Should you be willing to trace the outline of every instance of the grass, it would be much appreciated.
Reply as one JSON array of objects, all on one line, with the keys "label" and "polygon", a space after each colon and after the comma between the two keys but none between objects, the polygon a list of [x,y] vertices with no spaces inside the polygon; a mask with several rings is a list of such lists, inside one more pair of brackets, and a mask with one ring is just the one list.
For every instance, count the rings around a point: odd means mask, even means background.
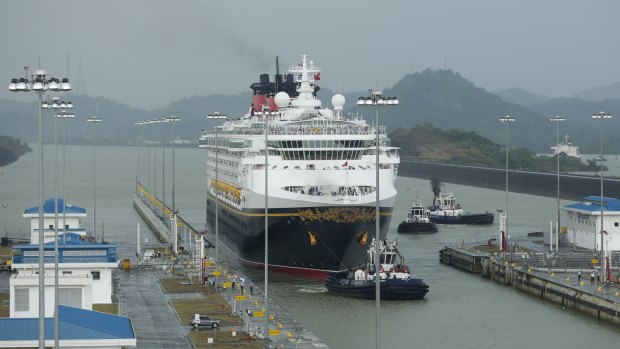
[{"label": "grass", "polygon": [[170,301],[178,316],[181,321],[189,326],[190,319],[194,317],[194,314],[200,314],[207,315],[221,321],[221,326],[237,326],[244,323],[240,317],[231,315],[232,309],[222,297],[218,294],[204,294],[203,298],[191,299],[179,299]]},{"label": "grass", "polygon": [[[198,331],[190,331],[189,337],[196,349],[209,349],[213,348],[222,349],[238,349],[239,347],[252,348],[263,348],[263,344],[261,340],[253,341],[248,341],[248,334],[244,332],[237,332],[235,338],[230,331],[216,330],[200,330]],[[208,338],[213,338],[213,344],[208,344]]]},{"label": "grass", "polygon": [[214,293],[214,289],[212,285],[208,284],[204,286],[198,282],[198,278],[193,277],[191,284],[189,278],[176,278],[162,279],[160,283],[165,293],[171,293],[169,294],[180,293]]},{"label": "grass", "polygon": [[118,311],[117,304],[112,303],[114,304],[92,304],[92,310],[95,311],[111,314],[115,314],[114,315],[118,314]]},{"label": "grass", "polygon": [[10,315],[10,306],[9,297],[10,297],[9,293],[0,293],[0,317],[9,317]]}]

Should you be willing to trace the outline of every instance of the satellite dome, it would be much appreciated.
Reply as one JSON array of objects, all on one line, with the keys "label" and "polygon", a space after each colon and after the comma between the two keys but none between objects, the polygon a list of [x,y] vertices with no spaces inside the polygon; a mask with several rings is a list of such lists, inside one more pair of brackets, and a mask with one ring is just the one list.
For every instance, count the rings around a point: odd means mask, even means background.
[{"label": "satellite dome", "polygon": [[274,98],[275,102],[278,107],[279,108],[287,107],[290,101],[290,96],[285,92],[281,91],[276,94]]},{"label": "satellite dome", "polygon": [[342,110],[345,103],[345,97],[341,94],[336,94],[332,97],[331,102],[335,108],[333,109]]}]

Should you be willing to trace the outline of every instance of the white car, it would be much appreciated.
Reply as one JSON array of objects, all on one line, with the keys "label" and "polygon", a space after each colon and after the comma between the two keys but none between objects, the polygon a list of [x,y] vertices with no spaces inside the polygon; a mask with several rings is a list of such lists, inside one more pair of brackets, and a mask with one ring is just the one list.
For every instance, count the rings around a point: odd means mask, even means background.
[{"label": "white car", "polygon": [[151,249],[148,249],[144,251],[143,256],[144,259],[150,259],[154,257],[155,257],[155,251]]}]

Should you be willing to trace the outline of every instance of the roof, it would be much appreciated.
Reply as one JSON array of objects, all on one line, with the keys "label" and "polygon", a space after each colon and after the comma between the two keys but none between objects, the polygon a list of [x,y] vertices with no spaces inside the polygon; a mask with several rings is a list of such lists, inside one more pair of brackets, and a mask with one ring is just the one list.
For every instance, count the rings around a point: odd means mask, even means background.
[{"label": "roof", "polygon": [[[73,215],[86,216],[86,209],[66,203],[66,215]],[[54,199],[50,198],[45,201],[44,206],[44,215],[55,214],[55,210]],[[39,211],[39,206],[29,208],[24,211],[24,217],[33,215],[38,217]],[[58,197],[58,213],[63,213],[63,207],[65,207],[64,203],[64,199]]]},{"label": "roof", "polygon": [[[68,249],[76,248],[85,249],[83,248],[90,249],[97,248],[99,249],[104,248],[117,247],[115,245],[111,244],[96,242],[82,239],[80,234],[72,233],[67,232],[67,233],[59,236],[58,243],[59,249],[70,248]],[[27,249],[34,249],[38,250],[38,244],[20,244],[18,245],[14,245],[12,249]],[[55,244],[54,240],[44,244],[44,249],[53,249]],[[65,236],[66,234],[66,243],[65,240]]]},{"label": "roof", "polygon": [[[129,318],[120,316],[61,305],[59,305],[59,340],[67,340],[136,339],[132,324]],[[11,329],[10,331],[0,331],[0,341],[13,341],[38,340],[38,318],[0,318],[0,328]],[[46,340],[53,340],[54,318],[45,318],[45,336]]]},{"label": "roof", "polygon": [[[585,211],[593,213],[600,212],[601,208],[600,201],[601,203],[601,196],[588,196],[584,197],[582,202],[563,206],[564,209]],[[607,197],[603,197],[603,211],[614,212],[612,211],[620,212],[620,199],[613,198]]]}]

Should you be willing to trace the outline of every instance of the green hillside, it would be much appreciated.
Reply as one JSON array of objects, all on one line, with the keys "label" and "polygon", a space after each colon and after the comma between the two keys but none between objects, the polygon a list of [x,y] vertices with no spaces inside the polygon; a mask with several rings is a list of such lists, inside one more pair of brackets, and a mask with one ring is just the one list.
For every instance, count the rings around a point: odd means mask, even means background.
[{"label": "green hillside", "polygon": [[6,136],[0,136],[0,167],[5,166],[14,162],[18,160],[19,157],[28,152],[32,150],[29,146],[18,139],[12,137]]},{"label": "green hillside", "polygon": [[[393,145],[401,148],[401,157],[405,159],[470,165],[500,168],[505,168],[505,148],[473,132],[468,132],[452,129],[444,131],[427,123],[408,129],[400,128],[389,134]],[[515,169],[548,172],[555,172],[557,168],[557,161],[555,157],[543,156],[537,156],[534,152],[523,147],[509,149],[509,169]],[[593,170],[595,163],[584,164],[579,160],[561,154],[561,172],[568,172]]]}]

